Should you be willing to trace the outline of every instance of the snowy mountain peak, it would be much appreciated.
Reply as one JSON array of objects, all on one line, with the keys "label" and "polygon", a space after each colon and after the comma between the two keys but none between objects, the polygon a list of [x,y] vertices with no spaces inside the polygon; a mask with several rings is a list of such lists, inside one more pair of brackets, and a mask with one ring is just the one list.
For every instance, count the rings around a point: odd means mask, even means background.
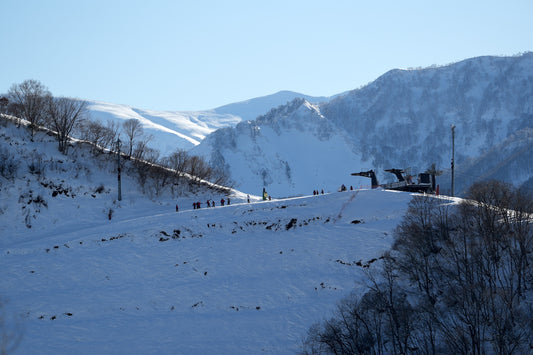
[{"label": "snowy mountain peak", "polygon": [[280,91],[274,94],[265,96],[227,105],[214,109],[215,113],[226,114],[230,113],[239,116],[244,120],[251,120],[255,119],[259,116],[264,114],[271,109],[288,103],[297,98],[302,98],[313,103],[318,103],[327,101],[331,98],[325,97],[315,97],[290,91]]},{"label": "snowy mountain peak", "polygon": [[325,119],[325,118],[320,112],[320,106],[317,104],[313,104],[307,101],[305,101],[304,106],[311,110],[314,110],[318,116],[319,115],[321,118]]}]

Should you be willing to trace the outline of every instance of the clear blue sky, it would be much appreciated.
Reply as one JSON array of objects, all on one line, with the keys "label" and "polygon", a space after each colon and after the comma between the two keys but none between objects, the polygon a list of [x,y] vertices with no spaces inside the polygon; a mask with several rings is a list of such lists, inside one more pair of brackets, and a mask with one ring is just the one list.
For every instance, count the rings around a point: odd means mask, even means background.
[{"label": "clear blue sky", "polygon": [[360,87],[375,79],[390,69],[441,65],[480,55],[510,55],[533,50],[533,0],[438,1],[276,0],[263,1],[243,0],[207,1],[137,0],[0,0],[0,92],[6,92],[12,84],[28,79],[39,79],[55,96],[68,96],[130,105],[140,108],[163,110],[188,110],[207,109],[285,90],[290,90],[317,96],[328,96]]}]

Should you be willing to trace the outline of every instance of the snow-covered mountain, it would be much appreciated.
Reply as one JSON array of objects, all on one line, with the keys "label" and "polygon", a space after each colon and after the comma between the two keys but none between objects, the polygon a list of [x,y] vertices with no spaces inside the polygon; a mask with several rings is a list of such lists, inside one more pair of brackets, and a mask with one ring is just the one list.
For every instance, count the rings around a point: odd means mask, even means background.
[{"label": "snow-covered mountain", "polygon": [[214,109],[213,111],[219,114],[229,114],[239,116],[243,120],[253,120],[259,116],[264,114],[274,108],[292,101],[297,98],[301,98],[311,103],[317,104],[328,101],[338,95],[330,97],[316,97],[285,90],[286,91],[281,91],[274,94],[226,105]]},{"label": "snow-covered mountain", "polygon": [[339,177],[348,176],[354,167],[347,158],[346,152],[355,150],[348,135],[338,129],[322,115],[318,106],[310,103],[303,99],[296,99],[289,105],[279,107],[253,121],[243,121],[234,128],[221,129],[208,136],[201,144],[191,150],[195,154],[210,157],[211,163],[229,172],[239,188],[247,192],[260,194],[264,186],[273,197],[284,197],[299,194],[308,194],[314,190],[322,190],[331,191],[341,183]]},{"label": "snow-covered mountain", "polygon": [[130,106],[92,101],[87,101],[90,119],[105,123],[108,121],[115,121],[121,124],[126,120],[131,119],[136,119],[141,122],[145,134],[155,137],[150,143],[151,146],[157,149],[164,155],[168,155],[177,149],[183,149],[187,150],[198,144],[210,133],[219,128],[234,125],[241,121],[240,117],[230,114],[220,114],[210,110],[196,112],[164,111],[147,110],[134,108]]},{"label": "snow-covered mountain", "polygon": [[[141,185],[135,175],[138,171],[124,164],[122,172],[123,199],[117,202],[117,179],[113,157],[104,152],[93,153],[86,143],[74,142],[67,156],[59,153],[53,136],[39,130],[32,141],[28,130],[0,117],[0,268],[2,275],[0,286],[0,335],[3,349],[17,353],[62,354],[124,353],[185,354],[252,354],[261,353],[292,354],[298,351],[309,327],[331,315],[336,303],[364,283],[364,270],[375,267],[374,262],[392,245],[394,228],[403,216],[411,195],[380,190],[366,190],[261,202],[253,195],[249,204],[245,194],[230,191],[231,204],[221,207],[219,201],[229,195],[216,189],[192,187],[182,181],[172,193],[150,194],[148,180]],[[328,131],[323,119],[313,105],[307,104],[299,110],[304,117],[307,109],[315,112],[313,130]],[[217,208],[192,209],[192,201],[215,200]]]},{"label": "snow-covered mountain", "polygon": [[275,107],[285,104],[296,98],[302,98],[315,103],[327,101],[328,97],[314,97],[290,91],[282,91],[274,94],[226,105],[214,109],[199,111],[161,111],[140,109],[125,105],[91,101],[87,101],[90,118],[105,124],[108,121],[116,121],[120,123],[128,119],[137,119],[142,123],[145,133],[154,137],[150,145],[159,150],[164,157],[178,149],[188,150],[198,144],[209,134],[222,127],[231,127],[244,120],[251,120]]},{"label": "snow-covered mountain", "polygon": [[455,126],[456,195],[464,190],[472,181],[483,178],[500,178],[518,185],[526,183],[531,177],[533,167],[531,130],[533,123],[533,52],[514,57],[479,57],[445,66],[414,70],[392,70],[368,85],[335,98],[325,103],[313,105],[303,100],[296,100],[253,121],[242,122],[233,128],[224,128],[212,134],[192,150],[209,158],[213,164],[228,170],[240,189],[255,192],[264,187],[277,197],[304,194],[314,189],[334,190],[342,183],[357,186],[370,183],[362,178],[351,178],[348,173],[375,168],[381,180],[393,177],[381,171],[390,168],[411,168],[412,173],[424,171],[433,164],[446,172],[439,180],[441,191],[450,191],[449,171],[452,152],[451,125]]}]

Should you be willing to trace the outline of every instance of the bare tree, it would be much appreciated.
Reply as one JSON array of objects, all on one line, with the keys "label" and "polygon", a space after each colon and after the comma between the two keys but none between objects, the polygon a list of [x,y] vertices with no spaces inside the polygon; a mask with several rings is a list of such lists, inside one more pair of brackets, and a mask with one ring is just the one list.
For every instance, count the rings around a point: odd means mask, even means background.
[{"label": "bare tree", "polygon": [[151,163],[159,165],[160,161],[160,151],[156,149],[148,147],[146,147],[145,150],[145,155],[144,153],[145,160]]},{"label": "bare tree", "polygon": [[186,171],[195,179],[199,180],[203,179],[206,180],[210,179],[212,174],[212,170],[202,157],[198,156],[190,156],[186,167]]},{"label": "bare tree", "polygon": [[127,119],[123,124],[123,130],[128,138],[128,156],[132,156],[135,145],[135,141],[143,134],[143,129],[140,121],[136,119]]},{"label": "bare tree", "polygon": [[153,136],[149,135],[149,136],[145,137],[137,142],[133,150],[130,149],[132,155],[135,159],[142,160],[146,160],[149,155],[152,159],[154,155],[152,151],[155,150],[148,147],[148,143],[153,139]]},{"label": "bare tree", "polygon": [[212,183],[230,188],[232,188],[234,184],[234,182],[233,182],[225,171],[221,169],[213,169],[211,173],[210,180]]},{"label": "bare tree", "polygon": [[[22,105],[18,103],[16,103],[12,101],[8,101],[8,104],[6,109],[6,113],[13,116],[20,116],[20,112],[22,112]],[[18,124],[20,124],[20,120],[19,119]]]},{"label": "bare tree", "polygon": [[106,127],[100,123],[95,121],[84,120],[80,128],[81,138],[90,142],[95,146],[95,148],[102,145],[106,135]]},{"label": "bare tree", "polygon": [[103,136],[102,142],[102,146],[107,148],[111,150],[114,150],[116,146],[116,142],[119,135],[120,127],[118,123],[118,122],[112,120],[108,120],[106,124],[104,138]]},{"label": "bare tree", "polygon": [[164,167],[157,165],[150,165],[149,170],[149,175],[151,182],[151,186],[156,196],[159,196],[163,190],[171,181],[172,175],[173,177],[173,172]]},{"label": "bare tree", "polygon": [[82,120],[86,114],[86,101],[62,97],[49,100],[48,112],[51,125],[56,132],[60,151],[66,154],[68,149],[68,139],[76,124]]},{"label": "bare tree", "polygon": [[80,138],[89,141],[98,146],[109,149],[110,151],[114,151],[116,148],[116,143],[119,136],[120,127],[119,123],[113,120],[107,120],[105,125],[96,120],[84,120],[79,126],[79,132]]},{"label": "bare tree", "polygon": [[19,84],[13,84],[8,93],[9,101],[13,103],[18,112],[16,112],[18,116],[30,122],[31,137],[33,138],[35,128],[42,123],[46,116],[47,109],[47,105],[52,96],[50,92],[43,84],[36,80],[27,80]]},{"label": "bare tree", "polygon": [[171,153],[169,157],[166,158],[165,163],[166,166],[174,170],[180,175],[182,175],[185,171],[187,165],[188,157],[188,152],[182,149],[177,149],[175,152]]}]

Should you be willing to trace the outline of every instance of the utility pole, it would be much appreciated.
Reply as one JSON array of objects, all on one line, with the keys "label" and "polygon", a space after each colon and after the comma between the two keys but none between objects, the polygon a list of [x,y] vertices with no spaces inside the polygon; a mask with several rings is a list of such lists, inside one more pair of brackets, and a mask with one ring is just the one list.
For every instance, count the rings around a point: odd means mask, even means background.
[{"label": "utility pole", "polygon": [[455,148],[454,144],[455,136],[455,125],[453,125],[451,126],[452,136],[452,150],[451,169],[451,196],[454,197],[454,154]]},{"label": "utility pole", "polygon": [[118,201],[122,201],[121,184],[121,169],[120,154],[121,156],[120,146],[121,142],[119,138],[117,138],[117,161],[118,181]]}]

